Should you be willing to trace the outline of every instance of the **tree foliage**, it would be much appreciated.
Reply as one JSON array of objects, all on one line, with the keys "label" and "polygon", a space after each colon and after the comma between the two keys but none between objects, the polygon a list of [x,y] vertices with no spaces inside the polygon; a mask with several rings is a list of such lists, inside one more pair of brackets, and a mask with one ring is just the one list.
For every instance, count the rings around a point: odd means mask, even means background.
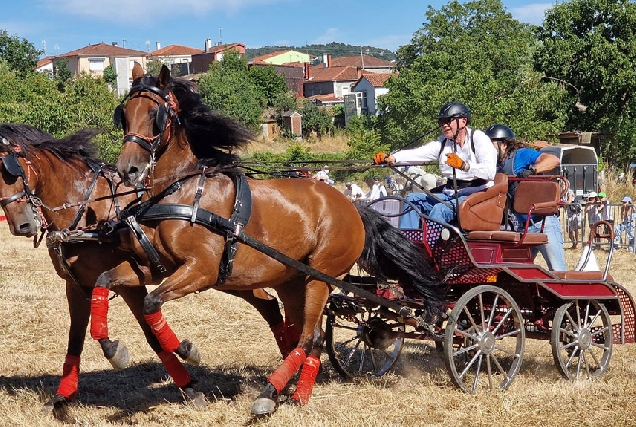
[{"label": "tree foliage", "polygon": [[[602,147],[602,153],[609,161],[627,163],[636,157],[636,99],[634,95],[636,91],[636,4],[627,0],[573,0],[556,5],[547,11],[543,25],[538,34],[541,43],[535,54],[536,69],[544,73],[549,78],[561,83],[563,88],[568,91],[570,99],[566,127],[586,131],[599,131],[612,135],[610,143]],[[587,107],[584,111],[573,107],[576,102]]]},{"label": "tree foliage", "polygon": [[242,58],[235,52],[226,52],[222,60],[211,64],[208,72],[203,75],[199,81],[200,92],[207,105],[211,108],[236,119],[253,130],[257,129],[266,104],[265,98],[259,88],[250,78],[246,60]]},{"label": "tree foliage", "polygon": [[33,72],[36,68],[37,62],[42,52],[36,49],[33,44],[29,42],[25,39],[21,39],[17,36],[10,36],[6,30],[0,30],[0,58],[7,62],[8,68],[21,74]]},{"label": "tree foliage", "polygon": [[380,119],[384,141],[397,148],[422,140],[427,141],[440,135],[436,117],[442,104],[453,100],[465,103],[472,111],[472,127],[483,129],[493,123],[506,123],[519,135],[528,139],[560,132],[565,119],[561,108],[563,92],[554,82],[544,81],[539,74],[533,71],[532,52],[536,45],[532,26],[518,22],[505,9],[500,0],[482,0],[463,3],[452,1],[437,10],[430,5],[426,14],[427,21],[414,35],[410,43],[398,50],[399,76],[387,80],[389,93],[380,99],[380,107],[387,111]]}]

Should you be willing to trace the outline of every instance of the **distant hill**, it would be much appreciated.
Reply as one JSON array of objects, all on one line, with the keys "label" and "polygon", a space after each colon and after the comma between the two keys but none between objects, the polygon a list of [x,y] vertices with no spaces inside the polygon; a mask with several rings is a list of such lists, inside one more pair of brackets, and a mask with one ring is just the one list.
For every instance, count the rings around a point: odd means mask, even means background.
[{"label": "distant hill", "polygon": [[245,55],[246,59],[249,60],[255,57],[277,51],[286,50],[294,50],[307,53],[322,59],[322,54],[331,54],[332,58],[348,56],[360,55],[361,51],[366,55],[368,55],[389,61],[396,59],[395,53],[389,50],[370,46],[357,46],[333,42],[328,44],[313,44],[300,47],[288,46],[267,46],[253,49],[247,48]]}]

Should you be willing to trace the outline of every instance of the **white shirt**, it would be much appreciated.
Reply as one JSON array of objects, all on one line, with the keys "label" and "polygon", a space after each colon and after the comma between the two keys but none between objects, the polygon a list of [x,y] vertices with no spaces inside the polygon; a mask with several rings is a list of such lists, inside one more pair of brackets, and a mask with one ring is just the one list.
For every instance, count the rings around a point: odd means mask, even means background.
[{"label": "white shirt", "polygon": [[[492,185],[497,168],[497,153],[489,137],[483,131],[466,128],[467,136],[462,148],[442,135],[436,140],[414,149],[401,150],[392,154],[396,162],[407,162],[420,163],[438,160],[441,173],[444,177],[453,179],[453,168],[446,164],[447,155],[457,150],[456,154],[469,165],[468,173],[456,168],[456,179],[461,180],[472,180],[480,178],[490,181],[488,186]],[[471,135],[474,142],[474,153],[472,149]],[[443,143],[444,147],[439,155]]]},{"label": "white shirt", "polygon": [[374,183],[370,191],[366,197],[370,200],[376,200],[380,198],[380,197],[387,196],[387,191],[385,187],[382,183]]},{"label": "white shirt", "polygon": [[343,193],[345,196],[352,200],[355,200],[364,198],[364,193],[362,189],[356,184],[352,183],[350,187],[346,187]]}]

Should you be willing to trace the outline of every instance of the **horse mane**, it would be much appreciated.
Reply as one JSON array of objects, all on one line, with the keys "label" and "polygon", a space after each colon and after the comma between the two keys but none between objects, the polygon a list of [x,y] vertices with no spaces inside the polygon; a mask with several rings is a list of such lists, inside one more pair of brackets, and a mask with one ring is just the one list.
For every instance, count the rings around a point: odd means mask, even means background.
[{"label": "horse mane", "polygon": [[[243,148],[253,139],[253,135],[247,128],[231,118],[212,111],[203,101],[200,94],[196,92],[196,84],[184,79],[171,77],[167,86],[163,88],[164,91],[173,93],[180,105],[179,118],[185,129],[188,142],[196,158],[202,163],[209,165],[226,165],[240,162],[240,157],[232,152],[233,150]],[[142,85],[157,86],[158,78],[147,75],[136,80],[133,85]]]},{"label": "horse mane", "polygon": [[46,132],[29,125],[23,124],[11,124],[5,123],[0,125],[0,137],[8,139],[12,143],[20,148],[18,151],[26,154],[32,150],[45,150],[50,152],[62,161],[67,161],[74,158],[80,158],[88,162],[100,162],[96,156],[98,148],[93,138],[102,131],[95,129],[83,129],[61,139],[58,139]]}]

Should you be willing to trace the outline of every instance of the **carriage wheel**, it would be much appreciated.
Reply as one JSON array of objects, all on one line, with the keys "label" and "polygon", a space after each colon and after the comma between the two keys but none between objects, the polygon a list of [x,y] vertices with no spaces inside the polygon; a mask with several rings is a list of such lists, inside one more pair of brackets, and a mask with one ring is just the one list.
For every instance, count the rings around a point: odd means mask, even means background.
[{"label": "carriage wheel", "polygon": [[474,393],[482,390],[505,389],[511,384],[521,365],[525,346],[525,331],[519,307],[509,294],[498,286],[482,285],[468,290],[456,303],[449,317],[445,330],[444,351],[445,361],[453,382],[465,392]]},{"label": "carriage wheel", "polygon": [[579,300],[581,301],[563,304],[556,312],[552,326],[552,351],[555,363],[562,375],[571,380],[589,379],[603,375],[607,371],[612,353],[613,338],[611,322],[608,312],[604,305],[594,300]]},{"label": "carriage wheel", "polygon": [[330,360],[335,370],[344,378],[350,378],[358,376],[367,376],[378,377],[384,374],[394,366],[401,352],[404,340],[403,335],[405,328],[404,324],[383,319],[379,314],[377,308],[372,308],[356,305],[356,313],[338,314],[337,310],[328,310],[325,333],[326,349]]}]

